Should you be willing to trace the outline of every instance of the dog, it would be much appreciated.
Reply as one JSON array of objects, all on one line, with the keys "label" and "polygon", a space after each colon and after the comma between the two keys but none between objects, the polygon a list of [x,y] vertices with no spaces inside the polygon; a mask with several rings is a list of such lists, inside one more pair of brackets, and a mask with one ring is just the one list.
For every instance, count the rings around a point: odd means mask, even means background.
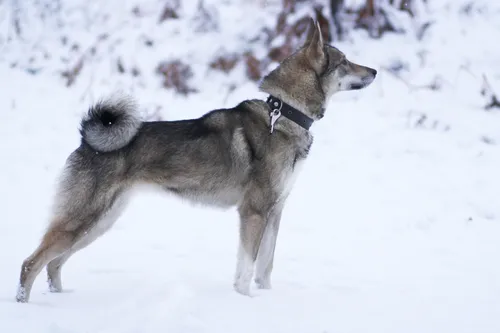
[{"label": "dog", "polygon": [[112,227],[126,204],[128,192],[138,184],[150,184],[198,203],[222,207],[237,207],[240,219],[239,235],[240,239],[233,287],[239,294],[250,295],[250,287],[253,277],[258,288],[270,289],[275,247],[283,208],[295,180],[313,142],[309,127],[324,116],[326,103],[330,96],[339,91],[362,89],[375,79],[377,70],[350,62],[340,50],[324,43],[319,26],[311,19],[304,45],[261,80],[260,90],[270,95],[267,100],[245,100],[234,108],[214,110],[197,119],[174,121],[143,122],[138,115],[135,103],[127,97],[103,100],[92,106],[81,122],[81,144],[68,158],[57,189],[52,219],[38,247],[22,264],[16,301],[28,303],[33,282],[43,268],[47,267],[49,291],[62,292],[61,267],[74,253],[87,246]]}]

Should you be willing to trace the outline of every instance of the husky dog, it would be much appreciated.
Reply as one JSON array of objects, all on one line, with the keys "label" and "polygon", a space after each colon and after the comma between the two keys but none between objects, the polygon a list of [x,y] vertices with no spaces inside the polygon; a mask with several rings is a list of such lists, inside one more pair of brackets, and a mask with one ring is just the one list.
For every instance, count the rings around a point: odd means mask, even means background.
[{"label": "husky dog", "polygon": [[271,289],[270,278],[282,210],[302,163],[307,156],[314,138],[308,130],[313,121],[321,119],[324,115],[326,102],[331,95],[338,91],[360,89],[369,85],[376,78],[376,70],[350,62],[338,49],[324,43],[319,26],[311,19],[305,44],[262,79],[260,90],[269,94],[268,100],[245,100],[234,108],[214,110],[197,119],[174,121],[142,122],[132,101],[122,98],[102,101],[91,107],[81,123],[81,145],[68,157],[56,196],[53,216],[38,248],[23,262],[16,300],[20,302],[28,302],[33,281],[46,265],[50,292],[62,291],[61,267],[74,253],[87,246],[111,228],[125,206],[128,190],[139,184],[152,184],[193,201],[221,207],[237,207],[240,219],[240,243],[238,251],[234,290],[248,296],[255,268],[255,282],[259,288]]}]

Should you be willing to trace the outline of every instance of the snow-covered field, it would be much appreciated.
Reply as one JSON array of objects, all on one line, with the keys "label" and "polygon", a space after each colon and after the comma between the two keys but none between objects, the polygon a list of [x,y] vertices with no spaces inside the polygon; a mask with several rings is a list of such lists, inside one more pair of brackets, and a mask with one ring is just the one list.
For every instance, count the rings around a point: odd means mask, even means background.
[{"label": "snow-covered field", "polygon": [[[91,100],[119,88],[133,94],[149,113],[160,103],[162,119],[194,118],[213,108],[230,107],[245,98],[266,97],[236,71],[233,77],[239,88],[227,95],[227,76],[199,70],[193,82],[200,92],[184,98],[162,89],[156,81],[140,82],[118,76],[106,67],[106,57],[96,58],[94,67],[85,69],[75,87],[65,88],[49,60],[47,69],[34,76],[10,65],[10,61],[28,59],[26,42],[4,46],[0,60],[0,211],[0,332],[73,333],[171,332],[202,333],[228,332],[293,333],[376,332],[499,333],[500,325],[500,110],[483,111],[486,101],[479,94],[483,72],[500,94],[500,49],[495,41],[500,40],[500,4],[478,0],[471,15],[460,14],[458,8],[467,1],[431,1],[430,14],[437,20],[422,42],[410,36],[388,35],[379,41],[367,39],[365,32],[355,31],[350,40],[336,45],[354,61],[379,69],[377,80],[367,89],[334,96],[325,118],[313,126],[315,144],[287,204],[281,225],[271,291],[253,290],[254,298],[243,297],[231,289],[236,260],[238,218],[234,210],[222,211],[190,205],[171,196],[148,192],[137,196],[113,229],[96,243],[75,255],[63,269],[64,294],[49,294],[43,272],[34,284],[30,304],[19,304],[14,301],[21,262],[36,247],[49,217],[54,182],[68,154],[79,145],[78,121]],[[220,15],[240,23],[233,34],[226,28],[226,38],[203,37],[191,61],[203,60],[203,49],[223,42],[237,48],[238,32],[246,31],[266,18],[259,8],[250,16],[251,5],[242,0],[237,6],[226,1]],[[155,28],[145,29],[143,24],[137,28],[169,41],[158,49],[194,49],[195,35],[187,32],[162,36]],[[398,59],[408,64],[408,70],[401,75],[410,86],[383,69]],[[436,91],[414,88],[431,82],[439,75],[442,89]],[[85,31],[76,25],[75,34]]]}]

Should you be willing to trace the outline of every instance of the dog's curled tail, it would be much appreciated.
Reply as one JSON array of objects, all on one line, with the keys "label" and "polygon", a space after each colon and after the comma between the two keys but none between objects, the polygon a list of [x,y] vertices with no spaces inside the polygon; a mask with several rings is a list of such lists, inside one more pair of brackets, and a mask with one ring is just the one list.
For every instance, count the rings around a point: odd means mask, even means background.
[{"label": "dog's curled tail", "polygon": [[103,100],[90,107],[86,116],[83,117],[80,130],[83,140],[95,150],[101,152],[109,152],[123,148],[132,140],[137,133],[142,123],[142,121],[137,111],[137,106],[133,99],[122,96]]}]

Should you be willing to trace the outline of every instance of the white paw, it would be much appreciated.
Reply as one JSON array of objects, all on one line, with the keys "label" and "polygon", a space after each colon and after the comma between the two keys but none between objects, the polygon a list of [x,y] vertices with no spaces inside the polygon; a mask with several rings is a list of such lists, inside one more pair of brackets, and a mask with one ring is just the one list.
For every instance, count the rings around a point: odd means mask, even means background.
[{"label": "white paw", "polygon": [[21,286],[19,286],[17,292],[16,297],[16,301],[20,303],[24,303],[28,302],[28,298],[27,297],[25,288]]},{"label": "white paw", "polygon": [[250,296],[250,287],[254,273],[254,261],[247,254],[241,245],[238,252],[238,260],[236,272],[233,286],[235,290],[239,293],[243,295]]},{"label": "white paw", "polygon": [[60,284],[58,285],[54,283],[53,282],[50,278],[48,281],[49,287],[49,291],[52,293],[58,293],[62,292],[62,286]]},{"label": "white paw", "polygon": [[252,295],[250,292],[250,284],[234,283],[233,287],[235,291],[242,295],[252,297]]},{"label": "white paw", "polygon": [[255,282],[258,289],[271,289],[272,287],[270,280],[271,279],[255,279]]}]

